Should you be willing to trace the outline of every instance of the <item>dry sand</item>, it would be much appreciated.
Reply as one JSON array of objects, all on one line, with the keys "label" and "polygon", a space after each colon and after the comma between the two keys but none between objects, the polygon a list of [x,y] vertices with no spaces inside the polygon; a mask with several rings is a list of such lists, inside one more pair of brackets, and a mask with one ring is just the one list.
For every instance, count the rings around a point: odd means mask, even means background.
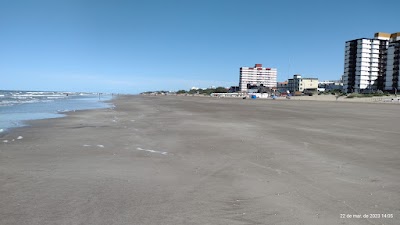
[{"label": "dry sand", "polygon": [[352,98],[348,98],[345,96],[341,96],[337,98],[333,95],[315,95],[313,96],[293,96],[292,95],[291,100],[302,100],[323,101],[328,101],[349,102],[353,102],[374,103],[392,103],[399,104],[400,102],[400,98],[393,95],[391,96],[370,97],[356,98],[358,97]]},{"label": "dry sand", "polygon": [[[0,224],[34,225],[73,224],[141,224],[145,225],[238,224],[400,224],[400,105],[338,102],[251,100],[160,96],[162,97],[124,96],[114,101],[116,108],[76,112],[64,118],[33,121],[31,127],[16,129],[0,138]],[[369,217],[373,214],[394,218],[339,218],[365,214]]]}]

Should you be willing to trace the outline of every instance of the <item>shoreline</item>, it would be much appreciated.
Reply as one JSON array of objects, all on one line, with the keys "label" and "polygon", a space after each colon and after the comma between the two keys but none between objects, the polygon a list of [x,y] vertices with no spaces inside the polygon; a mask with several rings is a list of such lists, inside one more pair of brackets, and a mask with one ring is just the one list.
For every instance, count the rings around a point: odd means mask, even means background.
[{"label": "shoreline", "polygon": [[49,120],[62,118],[67,117],[72,114],[77,112],[94,110],[101,109],[113,108],[114,107],[113,102],[114,98],[117,98],[118,96],[105,100],[99,100],[99,102],[104,103],[104,107],[97,108],[80,109],[65,111],[58,111],[50,114],[53,114],[56,116],[52,117],[51,117],[36,119],[21,120],[21,125],[12,127],[5,128],[4,127],[0,133],[0,141],[1,143],[3,137],[11,132],[15,129],[22,128],[26,128],[32,126],[32,123],[34,123],[34,121]]},{"label": "shoreline", "polygon": [[[394,218],[381,218],[378,223],[395,224],[400,214],[398,207],[400,200],[399,155],[397,138],[400,118],[397,104],[349,104],[341,102],[294,101],[258,101],[212,98],[187,98],[172,96],[153,97],[139,96],[120,96],[112,101],[115,108],[70,112],[66,117],[32,121],[31,126],[14,129],[8,138],[15,138],[14,142],[0,143],[0,220],[1,224],[124,224],[230,224],[237,225],[245,223],[260,224],[266,223],[339,224],[347,221],[340,218],[343,213],[361,214],[376,213],[392,214]],[[359,225],[376,221],[371,219],[353,219],[352,224]]]}]

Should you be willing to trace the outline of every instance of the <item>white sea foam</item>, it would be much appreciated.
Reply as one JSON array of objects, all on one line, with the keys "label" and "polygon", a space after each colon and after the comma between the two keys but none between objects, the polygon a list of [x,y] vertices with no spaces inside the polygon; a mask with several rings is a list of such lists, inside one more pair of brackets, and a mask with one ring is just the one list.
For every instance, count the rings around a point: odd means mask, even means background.
[{"label": "white sea foam", "polygon": [[85,144],[85,145],[82,146],[86,147],[90,147],[92,145],[90,145]]},{"label": "white sea foam", "polygon": [[47,99],[59,99],[66,98],[66,96],[47,96]]},{"label": "white sea foam", "polygon": [[104,148],[104,145],[97,145],[97,147]]},{"label": "white sea foam", "polygon": [[16,100],[5,100],[0,102],[0,106],[5,106],[17,104],[24,103],[31,103],[46,102],[50,102],[54,100],[44,100],[28,98],[12,98]]},{"label": "white sea foam", "polygon": [[[58,114],[71,111],[83,109],[107,108],[112,106],[107,103],[100,102],[97,96],[89,93],[88,94],[61,92],[50,92],[18,91],[6,91],[0,90],[0,128],[5,129],[0,131],[0,133],[5,131],[7,128],[16,127],[24,125],[21,121],[38,119],[61,117],[64,115]],[[101,100],[111,99],[111,96],[106,95]],[[112,118],[117,122],[119,121],[115,118]],[[33,103],[31,105],[26,103]]]},{"label": "white sea foam", "polygon": [[11,96],[15,97],[24,98],[41,97],[60,97],[58,98],[62,97],[62,98],[66,97],[66,95],[56,94],[14,94]]},{"label": "white sea foam", "polygon": [[156,153],[164,155],[166,155],[169,153],[167,152],[154,150],[148,149],[137,148],[137,150],[142,151],[151,152],[152,153]]},{"label": "white sea foam", "polygon": [[4,143],[7,143],[9,141],[7,140],[3,140]]},{"label": "white sea foam", "polygon": [[18,135],[17,140],[23,139],[23,136],[19,136]]}]

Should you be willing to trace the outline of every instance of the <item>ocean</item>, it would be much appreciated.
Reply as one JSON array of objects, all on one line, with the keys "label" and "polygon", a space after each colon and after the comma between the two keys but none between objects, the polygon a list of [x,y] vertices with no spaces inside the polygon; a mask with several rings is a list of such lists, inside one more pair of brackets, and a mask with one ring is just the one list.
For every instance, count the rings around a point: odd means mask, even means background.
[{"label": "ocean", "polygon": [[30,120],[63,117],[65,112],[80,110],[113,107],[110,103],[103,102],[112,99],[112,95],[107,94],[67,92],[31,91],[14,91],[0,90],[0,134],[11,128],[25,126],[27,125],[23,121]]}]

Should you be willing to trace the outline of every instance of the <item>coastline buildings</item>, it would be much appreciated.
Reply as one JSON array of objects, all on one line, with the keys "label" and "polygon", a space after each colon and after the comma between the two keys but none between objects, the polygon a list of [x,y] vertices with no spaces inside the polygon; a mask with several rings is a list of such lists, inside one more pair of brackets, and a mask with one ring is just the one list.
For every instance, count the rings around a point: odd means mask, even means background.
[{"label": "coastline buildings", "polygon": [[386,60],[387,60],[386,66],[385,87],[384,89],[387,91],[391,91],[397,93],[397,92],[400,87],[399,76],[400,54],[400,32],[398,32],[390,35],[389,44],[387,52]]},{"label": "coastline buildings", "polygon": [[398,89],[399,85],[399,62],[400,40],[400,33],[391,34],[379,32],[375,34],[374,38],[363,38],[352,40],[346,42],[343,82],[343,91],[346,93],[350,93],[354,92],[358,93],[363,92],[371,92],[379,90],[394,91]]},{"label": "coastline buildings", "polygon": [[277,80],[277,69],[275,68],[266,68],[262,67],[262,64],[255,64],[255,66],[253,67],[241,67],[240,69],[240,73],[239,88],[241,92],[246,92],[253,87],[266,87],[271,88],[275,87]]},{"label": "coastline buildings", "polygon": [[297,74],[295,75],[294,75],[292,79],[288,79],[288,89],[291,93],[296,92],[313,91],[317,91],[318,87],[318,78],[302,78],[301,75]]},{"label": "coastline buildings", "polygon": [[383,33],[376,33],[374,38],[362,38],[349,41],[346,42],[345,53],[345,60],[343,82],[343,89],[345,93],[360,92],[364,90],[383,90],[383,78],[385,71],[386,61],[385,57],[390,35]]},{"label": "coastline buildings", "polygon": [[285,93],[289,90],[288,87],[288,81],[283,81],[285,82],[277,82],[277,91],[281,93]]},{"label": "coastline buildings", "polygon": [[343,90],[343,81],[341,80],[329,80],[325,81],[322,81],[318,82],[318,89],[321,91],[328,91],[339,90]]},{"label": "coastline buildings", "polygon": [[294,75],[292,79],[288,79],[288,81],[280,82],[277,83],[277,91],[281,93],[286,93],[288,90],[290,93],[299,92],[314,92],[318,91],[319,84],[318,79],[319,78],[303,78],[301,75],[298,74]]}]

